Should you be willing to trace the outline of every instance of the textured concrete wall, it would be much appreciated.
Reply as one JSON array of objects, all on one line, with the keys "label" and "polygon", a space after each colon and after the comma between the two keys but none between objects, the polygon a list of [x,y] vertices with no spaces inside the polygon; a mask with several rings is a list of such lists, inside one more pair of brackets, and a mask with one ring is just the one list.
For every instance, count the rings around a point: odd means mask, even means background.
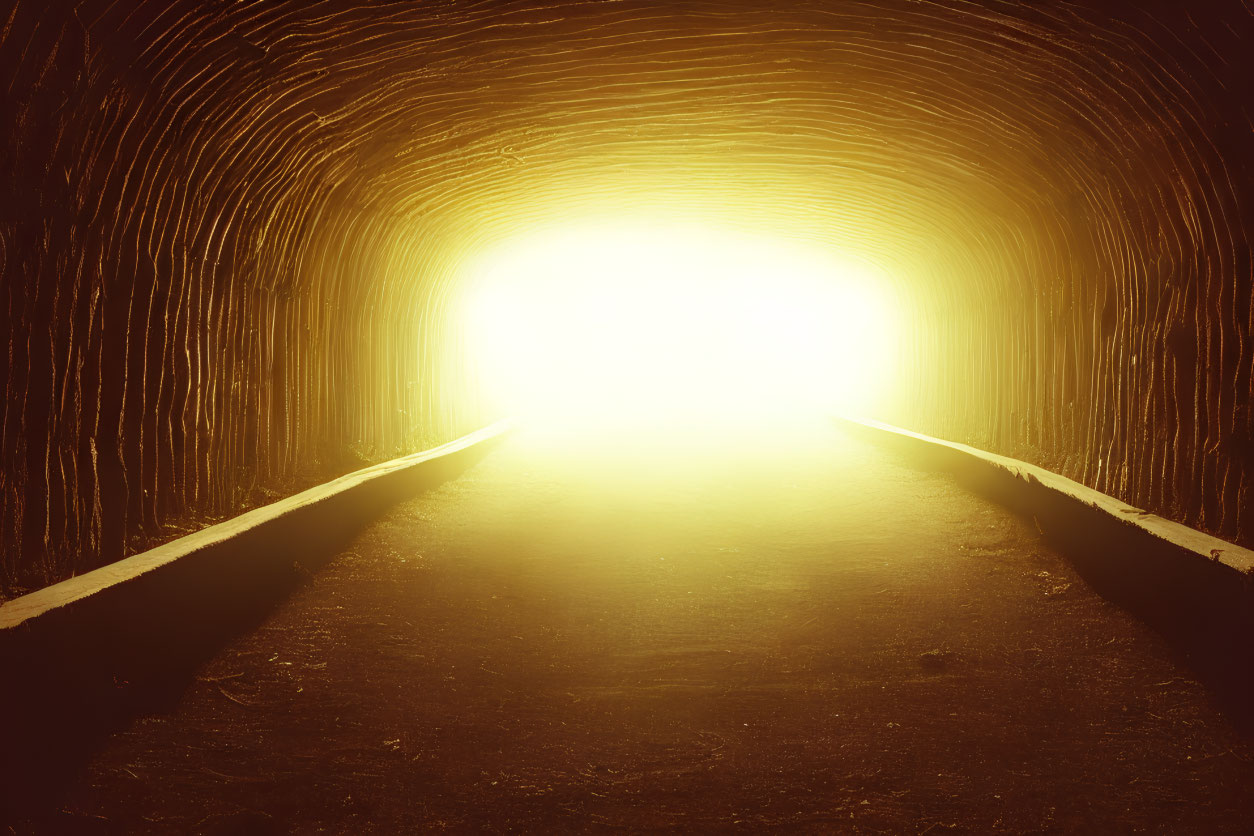
[{"label": "textured concrete wall", "polygon": [[1251,224],[1250,9],[1233,2],[1092,4],[879,0],[816,2],[298,2],[10,0],[0,5],[1,157],[8,167],[0,191],[0,563],[4,584],[34,585],[111,561],[168,533],[168,523],[231,513],[269,492],[446,439],[484,419],[463,383],[449,312],[459,262],[485,243],[582,213],[668,207],[744,228],[779,230],[884,265],[910,315],[902,397],[885,420],[1030,459],[1139,505],[1248,543],[1254,536],[1254,418],[1251,414]]}]

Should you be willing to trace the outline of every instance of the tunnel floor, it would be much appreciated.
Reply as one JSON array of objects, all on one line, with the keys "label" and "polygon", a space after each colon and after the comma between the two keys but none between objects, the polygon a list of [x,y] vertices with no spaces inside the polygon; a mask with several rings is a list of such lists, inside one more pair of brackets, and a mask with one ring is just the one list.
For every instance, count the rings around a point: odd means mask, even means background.
[{"label": "tunnel floor", "polygon": [[1094,594],[1027,521],[835,431],[804,449],[763,443],[714,460],[625,444],[565,460],[516,438],[459,479],[396,508],[308,581],[255,632],[236,641],[203,669],[176,709],[135,722],[95,757],[55,820],[68,829],[134,833],[399,833],[417,830],[756,829],[772,825],[813,832],[1247,832],[1254,815],[1254,748],[1233,729],[1167,644],[1141,623]]}]

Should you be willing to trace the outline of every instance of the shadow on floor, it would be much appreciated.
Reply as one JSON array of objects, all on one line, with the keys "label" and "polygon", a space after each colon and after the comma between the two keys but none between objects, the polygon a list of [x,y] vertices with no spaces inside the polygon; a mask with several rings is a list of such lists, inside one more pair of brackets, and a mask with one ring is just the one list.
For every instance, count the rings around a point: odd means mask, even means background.
[{"label": "shadow on floor", "polygon": [[270,522],[68,607],[52,611],[0,637],[0,825],[39,828],[39,821],[59,809],[63,793],[109,736],[140,716],[173,709],[201,666],[235,638],[256,628],[311,573],[338,556],[360,532],[390,506],[461,475],[495,446],[499,437],[430,461],[409,471],[390,474]]},{"label": "shadow on floor", "polygon": [[1254,578],[1156,537],[1143,529],[1048,488],[1033,479],[1023,480],[996,466],[953,449],[873,429],[853,427],[856,434],[889,451],[911,467],[951,475],[959,485],[1033,520],[1048,542],[1069,558],[1081,576],[1096,592],[1154,628],[1172,644],[1215,697],[1224,712],[1245,735],[1254,736]]}]

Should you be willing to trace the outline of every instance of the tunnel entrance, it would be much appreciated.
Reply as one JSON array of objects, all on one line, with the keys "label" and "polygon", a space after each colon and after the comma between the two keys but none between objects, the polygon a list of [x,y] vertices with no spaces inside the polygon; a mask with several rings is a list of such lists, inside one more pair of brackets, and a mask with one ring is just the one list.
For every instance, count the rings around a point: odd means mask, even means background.
[{"label": "tunnel entrance", "polygon": [[485,253],[469,269],[463,301],[463,322],[470,365],[483,397],[497,411],[569,433],[611,429],[652,434],[720,430],[768,429],[782,420],[836,412],[864,414],[873,411],[889,390],[895,359],[896,322],[884,275],[872,265],[840,257],[802,242],[689,223],[602,221],[550,228],[504,242]]}]

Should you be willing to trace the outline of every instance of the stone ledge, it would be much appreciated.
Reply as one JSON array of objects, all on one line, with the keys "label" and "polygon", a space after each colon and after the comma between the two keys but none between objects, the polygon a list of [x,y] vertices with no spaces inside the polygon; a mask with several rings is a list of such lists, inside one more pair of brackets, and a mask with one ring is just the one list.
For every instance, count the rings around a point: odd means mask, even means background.
[{"label": "stone ledge", "polygon": [[231,519],[208,527],[141,553],[12,600],[0,606],[0,631],[14,629],[51,611],[109,591],[194,554],[225,547],[245,536],[294,517],[315,506],[340,499],[375,482],[390,483],[402,477],[418,475],[416,470],[500,436],[510,428],[509,422],[500,422],[435,448],[362,469]]},{"label": "stone ledge", "polygon": [[503,438],[512,426],[503,421],[437,448],[366,468],[121,561],[5,603],[0,608],[0,816],[52,791],[90,754],[96,743],[134,718],[175,704],[200,665],[236,636],[259,625],[276,604],[314,570],[343,551],[355,536],[391,505],[458,476]]},{"label": "stone ledge", "polygon": [[1105,598],[1123,607],[1166,637],[1182,653],[1236,723],[1254,735],[1254,551],[1242,547],[1139,509],[1043,468],[1028,463],[877,422],[841,418],[838,422],[850,432],[900,456],[908,465],[947,473],[963,486],[1034,520],[1045,539],[1064,553],[1087,583]]},{"label": "stone ledge", "polygon": [[1209,562],[1217,562],[1244,575],[1254,575],[1254,551],[1242,547],[1128,504],[1044,468],[1019,460],[981,450],[973,447],[928,436],[873,420],[841,418],[842,424],[865,432],[869,430],[893,439],[897,446],[927,453],[934,459],[950,450],[954,466],[968,466],[981,464],[1031,485],[1036,484],[1091,508]]}]

